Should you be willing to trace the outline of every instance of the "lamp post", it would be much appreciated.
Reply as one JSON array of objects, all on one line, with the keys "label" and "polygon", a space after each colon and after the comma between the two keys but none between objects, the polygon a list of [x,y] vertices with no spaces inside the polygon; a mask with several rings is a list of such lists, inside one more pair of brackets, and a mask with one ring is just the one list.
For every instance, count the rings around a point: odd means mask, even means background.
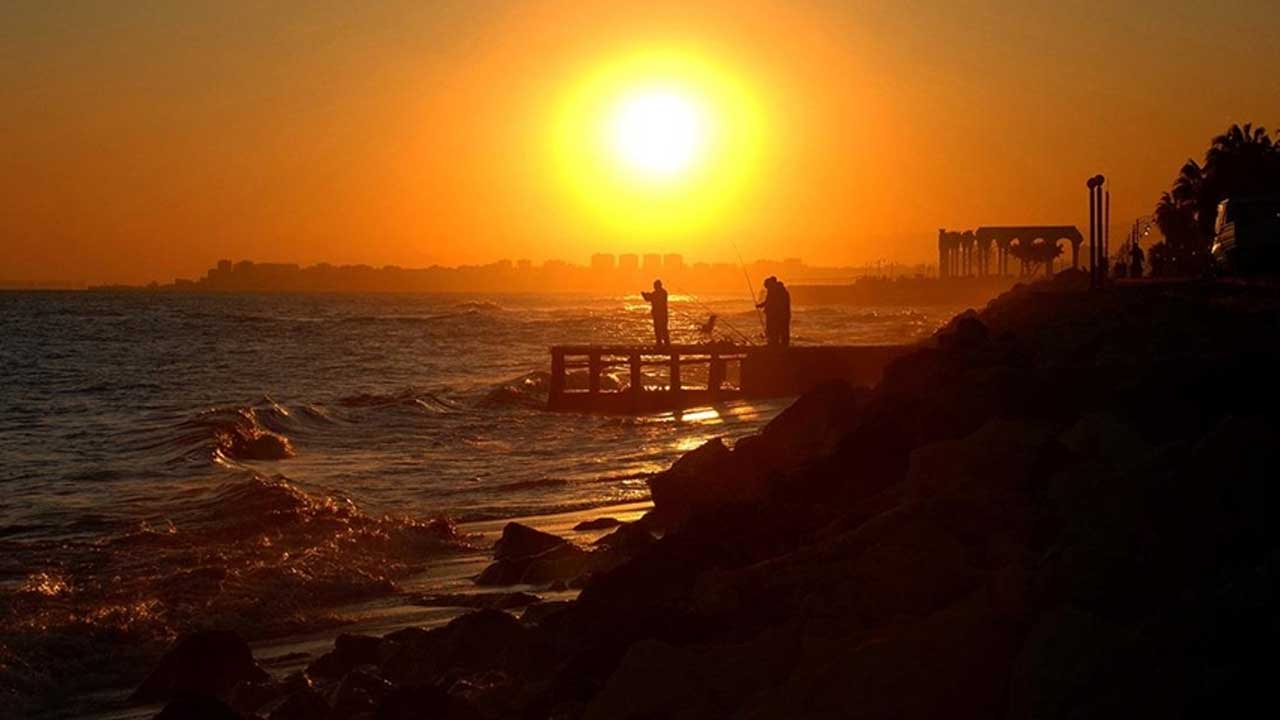
[{"label": "lamp post", "polygon": [[1086,184],[1089,194],[1089,209],[1090,213],[1089,232],[1090,254],[1090,288],[1098,288],[1101,284],[1100,271],[1105,259],[1105,250],[1103,234],[1103,204],[1102,187],[1105,182],[1105,177],[1099,174],[1090,178]]}]

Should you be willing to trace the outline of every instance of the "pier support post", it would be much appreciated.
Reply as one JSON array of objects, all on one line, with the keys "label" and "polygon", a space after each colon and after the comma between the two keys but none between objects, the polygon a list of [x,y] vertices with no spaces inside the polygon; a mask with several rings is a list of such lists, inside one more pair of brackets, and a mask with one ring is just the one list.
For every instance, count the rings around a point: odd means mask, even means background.
[{"label": "pier support post", "polygon": [[670,391],[674,394],[678,394],[681,389],[680,366],[680,355],[673,350],[670,354]]},{"label": "pier support post", "polygon": [[593,352],[589,354],[588,363],[588,371],[589,375],[588,382],[588,391],[592,394],[600,392],[601,357],[599,352]]},{"label": "pier support post", "polygon": [[719,354],[712,352],[710,359],[710,364],[708,374],[708,390],[713,394],[718,393],[724,380],[726,369],[724,360],[720,358]]},{"label": "pier support post", "polygon": [[555,407],[559,404],[564,390],[565,380],[564,353],[562,349],[557,348],[553,348],[552,352],[551,369],[548,392],[549,396],[549,405]]},{"label": "pier support post", "polygon": [[632,353],[629,357],[630,381],[630,390],[637,398],[643,390],[643,376],[642,371],[641,358],[638,353]]}]

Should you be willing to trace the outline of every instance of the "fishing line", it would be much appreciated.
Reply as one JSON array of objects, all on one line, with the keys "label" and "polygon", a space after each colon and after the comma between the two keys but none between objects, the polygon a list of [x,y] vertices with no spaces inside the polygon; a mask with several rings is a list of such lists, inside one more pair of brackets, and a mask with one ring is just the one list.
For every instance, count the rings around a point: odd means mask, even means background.
[{"label": "fishing line", "polygon": [[729,338],[739,340],[747,345],[755,345],[754,341],[730,322],[724,319],[723,315],[699,300],[696,295],[682,290],[673,285],[672,289],[678,293],[686,296],[698,307],[709,315],[715,315],[718,319],[718,323],[723,325],[737,337],[735,338]]},{"label": "fishing line", "polygon": [[754,289],[754,284],[751,279],[748,271],[741,254],[735,242],[731,238],[729,241],[735,252],[747,283],[748,293],[762,330],[762,335],[767,337],[768,334],[764,319],[760,309],[757,305],[757,301]]}]

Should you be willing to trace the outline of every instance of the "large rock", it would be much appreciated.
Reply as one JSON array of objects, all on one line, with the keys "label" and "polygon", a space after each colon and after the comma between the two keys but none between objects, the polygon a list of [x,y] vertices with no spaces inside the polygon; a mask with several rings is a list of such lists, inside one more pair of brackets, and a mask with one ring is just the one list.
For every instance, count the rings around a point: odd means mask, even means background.
[{"label": "large rock", "polygon": [[316,718],[327,718],[331,709],[324,697],[319,691],[309,686],[299,686],[280,701],[270,704],[267,708],[267,720],[312,720]]},{"label": "large rock", "polygon": [[1017,649],[1018,627],[992,609],[984,593],[977,592],[920,622],[889,627],[862,642],[816,643],[806,646],[795,666],[775,688],[763,687],[756,696],[745,699],[736,717],[751,718],[802,717],[849,717],[892,720],[1004,717],[1007,700],[1009,671]]},{"label": "large rock", "polygon": [[464,699],[452,696],[439,687],[423,685],[410,685],[393,689],[382,699],[373,715],[374,720],[481,720],[481,715]]},{"label": "large rock", "polygon": [[992,420],[972,435],[956,440],[937,443],[919,448],[912,453],[907,478],[908,499],[915,500],[954,497],[982,500],[1024,493],[1030,489],[1033,471],[1047,474],[1048,468],[1041,468],[1052,459],[1050,443],[1054,437],[1054,428],[1044,422]]},{"label": "large rock", "polygon": [[757,437],[748,437],[739,441],[739,447],[744,448],[741,455],[729,449],[720,438],[713,439],[682,456],[668,469],[647,479],[654,507],[647,520],[657,526],[669,529],[677,527],[692,514],[720,508],[729,505],[750,503],[764,495],[766,488],[765,479],[767,467],[749,462],[753,452],[747,448],[761,440]]},{"label": "large rock", "polygon": [[586,709],[583,720],[640,720],[646,718],[694,719],[731,716],[733,709],[764,687],[774,685],[787,675],[794,663],[799,644],[798,636],[788,629],[766,633],[743,644],[692,647],[679,647],[657,640],[643,640],[630,647],[605,685]]},{"label": "large rock", "polygon": [[331,694],[329,700],[332,716],[338,718],[347,718],[365,713],[372,714],[382,701],[393,689],[389,683],[372,672],[358,669],[346,674]]},{"label": "large rock", "polygon": [[243,720],[241,715],[226,704],[216,698],[203,695],[180,694],[172,700],[155,716],[153,720]]},{"label": "large rock", "polygon": [[483,570],[475,579],[476,584],[488,586],[500,586],[520,584],[532,584],[537,585],[577,578],[595,567],[601,558],[560,537],[513,522],[505,526],[502,536],[495,544],[495,562]]},{"label": "large rock", "polygon": [[488,566],[475,579],[476,584],[484,586],[505,586],[521,584],[538,585],[577,578],[592,569],[595,559],[591,553],[567,542],[534,556],[500,560]]},{"label": "large rock", "polygon": [[340,678],[354,668],[361,665],[373,665],[377,663],[380,638],[370,636],[341,633],[335,640],[334,649],[323,655],[308,666],[307,674],[313,677],[331,679]]},{"label": "large rock", "polygon": [[751,455],[743,458],[763,471],[798,465],[815,457],[831,452],[841,437],[857,424],[859,404],[870,394],[865,388],[855,388],[845,381],[837,380],[824,383],[798,398],[765,426],[758,436],[758,441],[739,442],[734,449],[734,454]]},{"label": "large rock", "polygon": [[138,702],[152,702],[169,699],[180,693],[199,695],[222,696],[240,682],[265,682],[270,676],[254,661],[251,650],[236,632],[212,630],[193,633],[184,637],[161,658],[160,663],[133,693],[131,699]]},{"label": "large rock", "polygon": [[499,561],[506,560],[518,560],[531,557],[568,544],[565,539],[516,522],[509,522],[504,526],[501,537],[494,544],[494,559]]},{"label": "large rock", "polygon": [[379,666],[382,676],[398,685],[431,684],[446,676],[456,677],[489,671],[501,671],[516,676],[525,676],[545,656],[547,649],[540,634],[525,626],[508,613],[494,610],[482,610],[461,616],[443,627],[430,630],[411,628],[392,633],[383,638]]},{"label": "large rock", "polygon": [[595,545],[629,556],[634,555],[647,549],[656,541],[646,524],[641,522],[622,524],[613,532],[603,536],[596,541]]}]

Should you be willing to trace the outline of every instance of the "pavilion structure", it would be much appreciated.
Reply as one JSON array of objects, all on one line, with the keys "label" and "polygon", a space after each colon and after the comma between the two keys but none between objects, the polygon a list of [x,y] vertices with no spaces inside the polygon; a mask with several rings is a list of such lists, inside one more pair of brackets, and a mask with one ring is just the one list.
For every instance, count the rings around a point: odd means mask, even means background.
[{"label": "pavilion structure", "polygon": [[974,230],[958,231],[938,230],[939,274],[941,278],[1004,276],[1011,274],[1009,257],[1019,259],[1019,275],[1035,275],[1042,267],[1047,274],[1052,274],[1055,258],[1061,254],[1060,242],[1065,241],[1071,244],[1071,262],[1073,268],[1079,268],[1080,248],[1085,238],[1075,225],[1039,225],[1035,226],[983,226]]}]

